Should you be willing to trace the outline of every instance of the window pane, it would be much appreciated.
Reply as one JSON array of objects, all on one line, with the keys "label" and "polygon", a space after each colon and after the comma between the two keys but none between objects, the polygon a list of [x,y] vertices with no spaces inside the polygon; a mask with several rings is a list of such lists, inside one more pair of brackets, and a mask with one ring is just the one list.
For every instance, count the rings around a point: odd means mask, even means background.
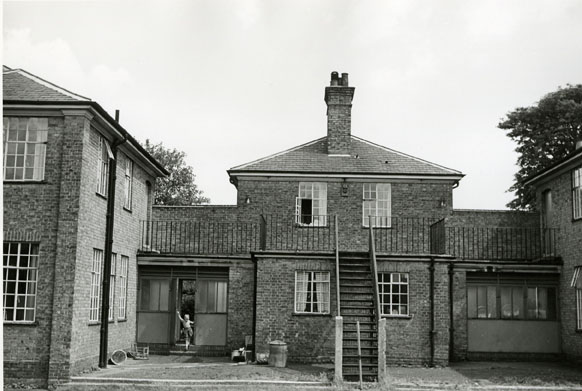
[{"label": "window pane", "polygon": [[218,282],[217,285],[217,312],[226,312],[227,308],[227,282]]},{"label": "window pane", "polygon": [[501,313],[501,317],[504,318],[511,318],[512,316],[512,309],[511,292],[511,288],[509,287],[501,287],[500,290],[500,297]]},{"label": "window pane", "polygon": [[216,306],[217,286],[216,281],[209,281],[208,284],[208,297],[207,312],[212,313],[216,312]]},{"label": "window pane", "polygon": [[482,286],[478,286],[480,287],[477,287],[477,317],[480,318],[486,318],[487,311],[486,306],[486,295],[487,291],[486,287]]},{"label": "window pane", "polygon": [[488,286],[487,289],[487,318],[497,318],[497,303],[496,290],[496,286]]},{"label": "window pane", "polygon": [[513,318],[522,319],[524,316],[524,312],[523,308],[524,302],[523,292],[523,288],[519,287],[513,287],[512,292],[513,290]]},{"label": "window pane", "polygon": [[150,305],[150,280],[144,279],[141,282],[141,293],[140,308],[141,310],[145,310],[149,309]]},{"label": "window pane", "polygon": [[535,319],[538,317],[537,304],[537,292],[536,288],[528,288],[527,291],[527,318],[530,319]]},{"label": "window pane", "polygon": [[196,306],[196,312],[200,313],[204,313],[208,312],[207,309],[208,293],[207,295],[208,285],[207,281],[197,281],[197,285]]},{"label": "window pane", "polygon": [[547,319],[550,320],[556,320],[557,318],[557,301],[556,288],[552,287],[548,287],[550,288],[547,288]]},{"label": "window pane", "polygon": [[170,282],[167,280],[162,280],[160,283],[160,291],[159,298],[160,296],[159,309],[161,311],[168,311],[169,307],[169,286]]}]

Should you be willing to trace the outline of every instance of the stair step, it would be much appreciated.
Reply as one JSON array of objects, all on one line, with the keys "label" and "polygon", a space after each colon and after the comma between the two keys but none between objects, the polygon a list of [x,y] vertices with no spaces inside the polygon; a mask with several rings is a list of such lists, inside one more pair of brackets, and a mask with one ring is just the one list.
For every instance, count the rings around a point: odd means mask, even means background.
[{"label": "stair step", "polygon": [[[360,341],[363,342],[367,341],[368,342],[376,342],[377,344],[377,338],[364,337],[360,337]],[[356,341],[357,343],[357,337],[355,336],[353,337],[345,337],[344,336],[343,341]]]},{"label": "stair step", "polygon": [[[340,282],[340,290],[344,288],[365,288],[370,292],[373,288],[371,280],[363,280],[359,283],[343,282],[345,283]],[[365,283],[367,282],[368,284]]]},{"label": "stair step", "polygon": [[[354,363],[352,362],[348,363],[345,363],[341,366],[344,368],[357,368],[359,367],[359,363],[357,362]],[[377,363],[362,363],[362,367],[372,368],[377,369]]]}]

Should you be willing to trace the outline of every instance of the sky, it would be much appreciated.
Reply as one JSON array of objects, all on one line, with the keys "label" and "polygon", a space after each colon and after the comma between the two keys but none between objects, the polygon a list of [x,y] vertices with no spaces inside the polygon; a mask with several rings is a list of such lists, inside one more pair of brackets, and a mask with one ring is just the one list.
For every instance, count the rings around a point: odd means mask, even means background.
[{"label": "sky", "polygon": [[463,172],[465,176],[454,191],[454,207],[461,209],[503,209],[514,195],[507,192],[517,171],[515,145],[497,125],[507,113],[518,107],[530,106],[559,87],[582,82],[582,0],[538,0],[508,1],[482,0],[398,1],[296,0],[80,1],[3,1],[3,63],[12,68],[22,68],[71,91],[93,99],[112,114],[119,108],[121,125],[140,141],[147,139],[187,152],[187,164],[193,166],[197,184],[213,204],[236,204],[236,188],[229,183],[226,169],[326,136],[326,108],[323,96],[332,71],[349,74],[350,85],[355,87],[352,114],[352,134],[381,145]]}]

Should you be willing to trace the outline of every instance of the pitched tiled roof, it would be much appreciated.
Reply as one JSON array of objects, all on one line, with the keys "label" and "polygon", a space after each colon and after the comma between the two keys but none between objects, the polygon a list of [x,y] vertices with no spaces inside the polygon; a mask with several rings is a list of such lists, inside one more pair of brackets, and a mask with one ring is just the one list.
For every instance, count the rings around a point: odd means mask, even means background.
[{"label": "pitched tiled roof", "polygon": [[327,151],[327,142],[325,137],[313,141],[285,151],[245,164],[229,169],[229,174],[256,173],[297,173],[301,174],[310,173],[377,175],[416,175],[439,176],[463,176],[462,172],[451,169],[378,145],[351,135],[351,156],[328,156]]},{"label": "pitched tiled roof", "polygon": [[3,99],[9,101],[31,101],[60,102],[83,101],[90,101],[90,99],[71,92],[63,88],[42,79],[21,69],[12,69],[5,67],[3,69]]}]

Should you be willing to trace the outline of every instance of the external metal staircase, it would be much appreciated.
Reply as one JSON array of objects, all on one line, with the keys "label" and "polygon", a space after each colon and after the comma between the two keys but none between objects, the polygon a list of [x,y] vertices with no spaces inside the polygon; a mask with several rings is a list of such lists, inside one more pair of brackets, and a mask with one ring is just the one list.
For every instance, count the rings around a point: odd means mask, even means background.
[{"label": "external metal staircase", "polygon": [[362,374],[365,381],[375,381],[378,376],[378,338],[374,299],[373,278],[369,258],[361,256],[342,254],[339,264],[340,292],[340,299],[341,315],[343,319],[343,357],[342,370],[344,380],[355,381],[359,379],[359,369],[356,324],[360,322],[360,335],[362,366]]}]

